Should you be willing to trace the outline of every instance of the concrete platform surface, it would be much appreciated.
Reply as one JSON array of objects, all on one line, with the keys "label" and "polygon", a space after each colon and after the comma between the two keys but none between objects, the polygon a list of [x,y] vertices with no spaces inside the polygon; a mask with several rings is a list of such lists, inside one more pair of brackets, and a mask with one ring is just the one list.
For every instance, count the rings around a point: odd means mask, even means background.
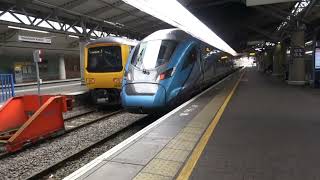
[{"label": "concrete platform surface", "polygon": [[298,87],[288,85],[284,82],[258,72],[254,70],[248,70],[240,83],[238,88],[223,114],[200,158],[190,178],[196,180],[212,179],[223,180],[311,180],[320,179],[320,145],[319,141],[320,133],[320,93],[318,89],[312,89],[305,87]]},{"label": "concrete platform surface", "polygon": [[[47,84],[42,84],[41,87],[41,94],[55,94],[74,95],[81,94],[87,92],[88,90],[86,86],[83,85],[82,86],[80,81],[69,81],[65,82],[55,82]],[[35,85],[30,85],[26,86],[22,86],[15,88],[15,93],[17,96],[22,95],[33,94],[37,94],[37,86]]]}]

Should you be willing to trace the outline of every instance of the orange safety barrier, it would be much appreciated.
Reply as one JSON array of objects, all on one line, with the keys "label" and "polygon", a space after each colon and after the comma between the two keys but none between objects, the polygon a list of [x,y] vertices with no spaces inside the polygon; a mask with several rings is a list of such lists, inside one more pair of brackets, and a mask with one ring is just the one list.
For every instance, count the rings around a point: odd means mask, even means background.
[{"label": "orange safety barrier", "polygon": [[70,104],[65,96],[59,96],[41,95],[41,100],[42,104],[39,106],[39,95],[25,95],[27,96],[14,97],[8,100],[0,109],[0,144],[5,150],[9,152],[13,152],[18,150],[22,148],[25,144],[33,143],[50,135],[64,130],[64,122],[63,118],[62,113],[67,111]]}]

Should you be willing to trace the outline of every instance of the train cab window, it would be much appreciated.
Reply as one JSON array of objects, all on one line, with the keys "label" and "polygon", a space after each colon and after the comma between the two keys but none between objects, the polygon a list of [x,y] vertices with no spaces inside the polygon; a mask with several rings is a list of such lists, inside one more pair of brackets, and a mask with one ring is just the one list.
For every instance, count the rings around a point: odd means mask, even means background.
[{"label": "train cab window", "polygon": [[90,48],[88,50],[88,60],[87,71],[90,72],[119,72],[123,70],[122,61],[121,50],[120,46],[106,46],[102,47],[98,47]]},{"label": "train cab window", "polygon": [[132,59],[131,64],[136,67],[142,69],[154,69],[169,62],[172,55],[177,45],[177,42],[170,40],[153,40],[151,41],[143,42],[136,47]]},{"label": "train cab window", "polygon": [[182,66],[182,70],[190,66],[191,65],[193,65],[197,60],[197,48],[196,47],[192,48],[192,49],[186,57],[186,59],[183,65]]}]

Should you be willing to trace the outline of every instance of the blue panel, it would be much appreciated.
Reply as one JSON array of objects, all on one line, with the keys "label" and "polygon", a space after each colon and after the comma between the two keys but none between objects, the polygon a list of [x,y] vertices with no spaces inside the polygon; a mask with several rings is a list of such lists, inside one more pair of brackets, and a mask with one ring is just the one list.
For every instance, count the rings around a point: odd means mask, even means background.
[{"label": "blue panel", "polygon": [[0,102],[3,102],[7,100],[15,95],[14,88],[14,84],[13,75],[11,74],[0,74],[1,87]]},{"label": "blue panel", "polygon": [[125,90],[126,86],[124,86],[122,91],[121,94],[122,105],[127,108],[134,107],[151,108],[156,108],[165,106],[166,98],[166,93],[165,88],[159,85],[158,91],[153,95],[127,95]]}]

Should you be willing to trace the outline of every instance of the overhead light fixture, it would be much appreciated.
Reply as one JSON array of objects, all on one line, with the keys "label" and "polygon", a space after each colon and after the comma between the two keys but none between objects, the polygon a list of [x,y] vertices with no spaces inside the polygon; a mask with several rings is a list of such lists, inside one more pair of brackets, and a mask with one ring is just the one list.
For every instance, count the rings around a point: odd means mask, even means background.
[{"label": "overhead light fixture", "polygon": [[43,33],[48,33],[50,32],[39,30],[31,29],[19,27],[13,26],[8,26],[9,29],[16,29],[21,30],[34,32]]},{"label": "overhead light fixture", "polygon": [[135,7],[140,10],[153,16],[173,26],[177,27],[195,37],[196,38],[201,40],[215,47],[232,55],[237,55],[237,52],[231,48],[228,44],[219,37],[211,30],[191,13],[184,7],[180,3],[175,0],[166,0],[162,1],[158,0],[122,0],[130,5]]},{"label": "overhead light fixture", "polygon": [[287,55],[290,55],[291,52],[289,48],[286,52]]},{"label": "overhead light fixture", "polygon": [[306,51],[305,54],[312,54],[314,52],[312,51]]},{"label": "overhead light fixture", "polygon": [[310,45],[314,42],[312,40],[307,42],[306,41],[305,45]]},{"label": "overhead light fixture", "polygon": [[227,59],[229,57],[226,56],[222,56],[221,59]]}]

